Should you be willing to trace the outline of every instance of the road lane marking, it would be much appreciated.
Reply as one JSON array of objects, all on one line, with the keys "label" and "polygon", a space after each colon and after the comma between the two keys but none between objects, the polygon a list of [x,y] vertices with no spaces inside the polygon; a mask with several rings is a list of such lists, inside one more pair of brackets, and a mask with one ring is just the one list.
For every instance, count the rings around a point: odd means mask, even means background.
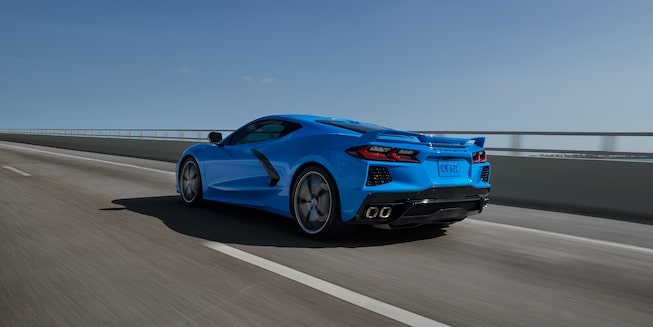
[{"label": "road lane marking", "polygon": [[[360,307],[405,324],[412,326],[431,326],[444,327],[448,325],[439,322],[355,292],[274,262],[237,249],[222,243],[214,242],[205,242],[204,246],[267,270],[295,281]],[[59,153],[18,146],[3,144],[0,145],[7,147],[51,155],[102,163],[131,168],[139,169],[166,174],[176,174],[173,172],[167,171],[128,164]]]},{"label": "road lane marking", "polygon": [[[501,226],[505,228],[510,228],[514,230],[536,233],[569,240],[579,241],[631,250],[653,254],[653,249],[612,242],[565,234],[546,231],[530,228],[516,226],[507,224],[491,222],[468,218],[464,221],[468,221],[474,224],[483,224],[497,226]],[[170,175],[175,175],[175,172],[167,171],[145,167],[134,165],[103,160],[84,157],[65,154],[11,145],[0,143],[0,146],[25,150],[52,155],[90,161],[114,165],[123,167],[139,169]]]},{"label": "road lane marking", "polygon": [[[563,239],[586,242],[596,244],[611,246],[624,249],[637,251],[651,254],[653,253],[653,249],[619,243],[588,238],[553,232],[546,231],[530,228],[516,226],[507,224],[491,222],[469,218],[465,220],[473,223],[474,224],[483,224],[497,226],[501,226],[515,230],[537,233]],[[24,147],[11,145],[0,143],[0,146],[25,150],[52,155],[90,161],[114,165],[123,167],[139,169],[170,175],[175,175],[175,172],[174,172],[122,163],[84,157],[65,154],[42,150],[35,149]]]},{"label": "road lane marking", "polygon": [[175,172],[168,171],[140,166],[129,164],[110,161],[78,156],[65,154],[48,151],[35,149],[26,147],[17,146],[5,144],[0,143],[0,146],[30,151],[40,153],[58,156],[89,161],[108,164],[124,167],[145,170],[165,174],[171,175],[175,175]]},{"label": "road lane marking", "polygon": [[31,174],[25,172],[10,166],[2,166],[2,168],[9,170],[13,172],[27,177],[31,176]]},{"label": "road lane marking", "polygon": [[291,268],[257,256],[222,243],[209,241],[203,243],[204,246],[232,257],[259,267],[307,286],[362,308],[373,312],[410,326],[449,326],[442,323],[386,303],[369,297],[315,277]]},{"label": "road lane marking", "polygon": [[604,241],[590,238],[559,233],[530,228],[511,225],[468,218],[464,221],[478,225],[497,226],[518,231],[525,232],[536,233],[552,237],[568,240],[579,242],[584,242],[599,245],[609,246],[633,251],[642,252],[649,254],[653,254],[653,249],[631,245],[608,241]]},{"label": "road lane marking", "polygon": [[[398,311],[400,317],[402,312],[407,313],[408,317],[415,317],[418,321],[427,322],[426,326],[447,326],[440,323],[396,307],[348,290],[341,287],[316,278],[264,259],[236,249],[220,243],[208,242],[205,246],[231,256],[230,252],[237,253],[242,253],[244,257],[249,257],[254,258],[252,262],[242,259],[253,264],[289,278],[311,287],[332,295],[331,290],[335,293],[343,293],[346,298],[340,298],[346,301],[357,305],[370,302],[379,304],[381,312],[364,307],[381,314],[387,316],[384,312],[391,312]],[[465,221],[472,224],[490,226],[498,226],[516,231],[536,233],[562,239],[599,245],[607,246],[649,254],[653,254],[653,249],[613,242],[600,240],[577,236],[523,227],[468,218]],[[174,176],[175,172],[167,171],[134,165],[109,161],[65,154],[5,144],[0,143],[0,146],[71,158],[109,164],[123,167],[140,169]],[[294,278],[273,270],[267,268],[267,266],[284,268],[280,270],[288,270],[290,276],[305,276],[307,280],[313,280],[315,286],[306,284]],[[256,263],[260,261],[262,263],[268,263],[265,267]],[[361,303],[358,297],[362,297],[365,301]],[[325,290],[319,288],[325,285]]]}]

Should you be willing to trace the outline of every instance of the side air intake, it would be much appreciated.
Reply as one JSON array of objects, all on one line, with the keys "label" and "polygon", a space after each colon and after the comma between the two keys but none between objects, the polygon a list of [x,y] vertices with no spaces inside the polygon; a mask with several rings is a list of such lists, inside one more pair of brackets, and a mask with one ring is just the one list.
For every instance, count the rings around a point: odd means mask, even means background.
[{"label": "side air intake", "polygon": [[371,166],[369,169],[366,184],[366,186],[375,186],[390,183],[392,180],[390,173],[386,167]]},{"label": "side air intake", "polygon": [[489,182],[490,168],[489,166],[485,166],[482,168],[481,177],[481,181],[485,182]]}]

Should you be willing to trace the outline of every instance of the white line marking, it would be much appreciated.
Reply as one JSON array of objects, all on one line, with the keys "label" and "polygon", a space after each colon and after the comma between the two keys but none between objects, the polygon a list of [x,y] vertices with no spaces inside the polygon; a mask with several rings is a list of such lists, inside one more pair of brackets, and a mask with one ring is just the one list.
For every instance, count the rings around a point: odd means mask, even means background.
[{"label": "white line marking", "polygon": [[[217,242],[206,242],[205,246],[276,273],[346,301],[407,324],[418,326],[447,326],[438,322],[351,291],[292,269]],[[518,231],[536,233],[566,240],[585,242],[599,245],[610,246],[623,249],[653,254],[653,249],[613,242],[605,241],[559,233],[498,223],[483,221],[469,218],[464,220],[473,224],[491,226],[497,226]],[[103,163],[119,166],[139,169],[171,175],[176,174],[173,172],[103,160],[70,155],[0,143],[2,146],[58,156]],[[405,314],[408,320],[399,320]],[[411,319],[416,319],[414,323],[406,322]]]},{"label": "white line marking", "polygon": [[83,160],[102,163],[114,165],[124,167],[140,169],[164,174],[175,175],[175,172],[168,171],[129,164],[110,161],[98,159],[84,157],[59,153],[41,150],[24,147],[5,144],[0,144],[2,146],[19,149],[31,151],[46,154],[64,157]]},{"label": "white line marking", "polygon": [[[363,295],[301,272],[221,243],[213,242],[205,242],[205,246],[235,258],[257,266],[295,281],[325,293],[363,308],[411,326],[436,326],[441,327],[446,325],[436,321]],[[166,174],[176,174],[173,172],[109,161],[65,154],[23,147],[4,144],[0,144],[2,146],[58,156],[103,163],[125,167],[140,169]]]},{"label": "white line marking", "polygon": [[271,261],[240,250],[225,244],[214,242],[206,242],[202,244],[207,247],[240,260],[254,265],[292,280],[355,305],[410,326],[448,326],[442,323],[394,306],[355,292],[296,270]]},{"label": "white line marking", "polygon": [[32,175],[30,174],[25,172],[10,166],[1,166],[5,169],[9,170],[13,172],[27,177]]},{"label": "white line marking", "polygon": [[484,221],[476,219],[468,219],[464,220],[475,225],[497,226],[518,231],[525,232],[536,233],[552,237],[568,240],[579,242],[585,242],[594,244],[614,247],[634,251],[643,252],[649,254],[653,254],[653,249],[613,242],[600,240],[578,236],[569,235],[555,232],[545,231],[537,229],[522,227],[511,225],[493,222]]}]

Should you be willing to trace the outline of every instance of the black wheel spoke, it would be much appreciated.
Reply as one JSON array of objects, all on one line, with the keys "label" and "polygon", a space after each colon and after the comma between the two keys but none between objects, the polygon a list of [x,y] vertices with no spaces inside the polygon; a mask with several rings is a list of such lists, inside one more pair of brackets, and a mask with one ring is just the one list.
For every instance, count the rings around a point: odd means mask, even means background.
[{"label": "black wheel spoke", "polygon": [[311,195],[315,194],[314,193],[313,188],[313,176],[311,175],[307,180],[308,189]]}]

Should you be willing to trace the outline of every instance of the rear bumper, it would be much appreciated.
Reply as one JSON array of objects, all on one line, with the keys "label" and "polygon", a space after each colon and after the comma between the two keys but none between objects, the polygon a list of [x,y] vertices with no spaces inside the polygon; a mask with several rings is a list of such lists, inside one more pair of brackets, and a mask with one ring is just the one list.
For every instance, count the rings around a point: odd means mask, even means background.
[{"label": "rear bumper", "polygon": [[396,228],[407,227],[433,223],[448,224],[462,220],[468,216],[480,213],[489,201],[490,188],[481,189],[472,187],[454,187],[434,188],[436,187],[416,192],[370,193],[365,199],[353,219],[347,222],[353,224],[384,225],[385,227]]}]

